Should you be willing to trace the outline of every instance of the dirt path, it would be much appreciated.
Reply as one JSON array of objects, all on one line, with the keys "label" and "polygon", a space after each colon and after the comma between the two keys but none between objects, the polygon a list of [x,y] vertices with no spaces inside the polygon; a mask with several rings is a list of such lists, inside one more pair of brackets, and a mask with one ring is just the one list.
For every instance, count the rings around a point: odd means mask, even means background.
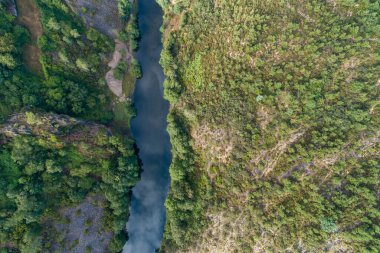
[{"label": "dirt path", "polygon": [[111,69],[107,72],[105,78],[108,86],[111,91],[118,97],[120,101],[125,101],[126,98],[124,93],[123,92],[123,80],[119,80],[115,78],[114,74],[114,70],[118,65],[121,61],[128,62],[128,64],[131,60],[131,55],[127,46],[125,43],[120,41],[121,40],[116,39],[115,42],[115,50],[112,58],[108,65]]},{"label": "dirt path", "polygon": [[24,50],[24,61],[26,65],[29,69],[38,73],[42,73],[42,69],[39,60],[41,53],[40,49],[37,47],[37,43],[38,37],[43,34],[43,29],[40,20],[40,14],[36,4],[35,0],[16,0],[17,10],[18,11],[17,22],[21,25],[27,28],[30,33],[31,37],[32,43],[27,45]]}]

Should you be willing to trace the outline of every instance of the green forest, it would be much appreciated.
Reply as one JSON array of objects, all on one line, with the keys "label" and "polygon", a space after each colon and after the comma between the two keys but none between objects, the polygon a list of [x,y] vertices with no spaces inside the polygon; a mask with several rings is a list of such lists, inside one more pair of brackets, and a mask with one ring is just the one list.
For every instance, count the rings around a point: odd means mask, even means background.
[{"label": "green forest", "polygon": [[[163,242],[159,252],[229,252],[233,253],[270,252],[355,252],[376,253],[380,251],[380,0],[156,0],[164,10],[163,45],[160,62],[165,73],[164,96],[170,103],[170,112],[167,119],[172,148],[171,183],[166,204],[166,222]],[[14,0],[0,0],[0,253],[79,252],[120,252],[127,239],[125,225],[129,215],[131,188],[139,181],[141,165],[128,123],[136,113],[129,98],[136,79],[142,76],[141,66],[133,57],[133,51],[138,49],[139,32],[136,5],[129,0],[93,1],[93,5],[114,2],[121,26],[113,39],[85,21],[97,15],[92,9],[81,7],[76,14],[70,0],[22,0],[15,2],[25,4],[28,13],[34,15],[32,20],[17,16],[10,10]],[[106,77],[109,70],[122,84],[122,96],[116,95],[109,86]],[[109,63],[118,46],[121,60],[110,71]]]},{"label": "green forest", "polygon": [[18,110],[24,106],[32,106],[41,103],[40,95],[38,94],[40,90],[40,84],[34,76],[30,74],[25,74],[25,68],[22,63],[21,56],[23,47],[29,40],[29,35],[26,29],[14,24],[14,17],[5,12],[6,11],[1,7],[0,12],[1,17],[0,22],[1,35],[0,40],[1,51],[0,60],[1,67],[0,112],[0,120],[4,121],[13,111]]},{"label": "green forest", "polygon": [[165,96],[171,103],[168,130],[171,136],[173,159],[170,169],[172,183],[166,204],[167,216],[162,252],[380,252],[380,104],[379,99],[380,47],[379,43],[380,27],[379,16],[380,4],[379,0],[279,0],[226,0],[168,1],[159,1],[165,12],[163,30],[164,48],[161,61],[165,74]]},{"label": "green forest", "polygon": [[[108,69],[107,64],[114,49],[114,44],[111,38],[90,27],[84,25],[80,17],[73,13],[63,1],[49,0],[28,1],[24,3],[33,3],[37,7],[40,24],[43,30],[37,41],[33,41],[33,36],[6,7],[13,1],[0,1],[0,203],[0,252],[5,253],[62,252],[75,249],[79,243],[78,239],[70,241],[70,234],[61,228],[69,228],[81,214],[81,209],[77,207],[95,199],[94,210],[100,206],[101,219],[95,220],[88,218],[85,223],[87,228],[77,236],[91,236],[90,230],[94,227],[106,233],[105,243],[107,252],[120,252],[126,241],[125,224],[129,215],[130,190],[139,180],[140,166],[133,140],[127,135],[130,118],[135,114],[130,102],[117,102],[115,97],[109,90],[104,77]],[[135,18],[129,23],[129,17],[133,12],[133,5],[120,0],[119,7],[125,29],[124,40],[134,44],[130,47],[135,48],[138,37]],[[24,55],[33,43],[38,57],[37,61],[33,62],[35,71],[27,67]],[[91,245],[78,245],[85,248],[85,252],[92,252]],[[76,208],[76,215],[68,217],[69,210]],[[134,62],[132,70],[138,72],[138,63]],[[132,79],[138,74],[127,74]],[[64,248],[70,244],[70,249]]]}]

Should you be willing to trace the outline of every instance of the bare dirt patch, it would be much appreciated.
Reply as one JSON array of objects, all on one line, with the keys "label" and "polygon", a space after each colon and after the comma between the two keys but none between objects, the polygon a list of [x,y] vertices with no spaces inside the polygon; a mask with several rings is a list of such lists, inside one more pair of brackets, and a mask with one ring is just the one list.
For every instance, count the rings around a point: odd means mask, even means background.
[{"label": "bare dirt patch", "polygon": [[208,125],[200,125],[193,128],[191,132],[191,135],[194,140],[195,147],[201,150],[206,153],[207,158],[214,162],[218,163],[227,164],[229,161],[230,156],[234,147],[234,144],[227,131],[221,128],[215,129],[210,128]]},{"label": "bare dirt patch", "polygon": [[182,17],[183,14],[179,15],[175,15],[170,18],[168,23],[166,24],[166,28],[164,34],[163,33],[163,38],[168,38],[168,35],[172,32],[178,31],[180,26],[180,24]]},{"label": "bare dirt patch", "polygon": [[37,43],[38,38],[43,34],[43,29],[40,20],[40,14],[36,4],[35,0],[16,0],[17,9],[18,13],[17,19],[16,19],[19,24],[27,28],[31,36],[31,44],[27,45],[24,50],[24,54],[23,55],[25,64],[29,69],[38,73],[42,73],[42,69],[41,65],[39,61],[41,53],[41,50],[38,48]]},{"label": "bare dirt patch", "polygon": [[227,253],[238,252],[239,248],[239,243],[236,242],[241,238],[252,232],[248,225],[247,220],[247,215],[242,212],[234,215],[233,219],[229,217],[224,213],[212,214],[207,215],[209,227],[206,229],[201,238],[201,241],[197,244],[195,248],[187,252],[190,253]]},{"label": "bare dirt patch", "polygon": [[132,56],[126,43],[120,41],[120,40],[116,39],[115,42],[115,48],[112,59],[111,60],[108,65],[111,69],[107,72],[105,78],[108,86],[112,93],[118,97],[120,101],[124,101],[126,99],[123,90],[123,80],[120,80],[115,77],[114,72],[115,68],[119,65],[120,62],[126,62],[130,63],[131,61]]},{"label": "bare dirt patch", "polygon": [[257,119],[261,129],[266,129],[267,125],[272,121],[275,116],[275,113],[269,108],[261,105],[258,107],[257,114]]}]

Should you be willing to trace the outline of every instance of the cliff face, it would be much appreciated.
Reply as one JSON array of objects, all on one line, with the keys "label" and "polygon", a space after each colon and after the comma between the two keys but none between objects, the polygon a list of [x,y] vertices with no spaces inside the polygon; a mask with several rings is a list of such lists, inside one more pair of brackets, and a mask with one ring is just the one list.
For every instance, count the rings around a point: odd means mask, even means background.
[{"label": "cliff face", "polygon": [[75,141],[71,143],[82,141],[89,143],[95,143],[97,136],[105,135],[102,137],[112,137],[111,130],[103,125],[74,118],[66,115],[50,113],[26,111],[25,112],[12,115],[8,121],[1,126],[0,133],[9,138],[25,135],[25,136],[46,137],[53,135],[63,141],[70,140]]},{"label": "cliff face", "polygon": [[122,28],[122,22],[119,17],[118,2],[117,0],[102,1],[82,0],[64,0],[77,15],[83,18],[85,24],[98,30],[104,34],[112,38],[117,38],[119,32]]},{"label": "cliff face", "polygon": [[5,8],[11,15],[16,16],[17,16],[17,11],[16,4],[14,0],[0,0],[0,5],[3,5]]},{"label": "cliff face", "polygon": [[[90,1],[70,1],[72,9],[63,1],[39,0],[17,0],[18,16],[9,15],[8,6],[14,6],[14,2],[2,0],[0,4],[0,126],[0,252],[121,252],[126,240],[125,225],[129,216],[130,189],[139,179],[139,166],[132,140],[124,135],[129,133],[129,121],[133,114],[133,108],[129,100],[120,102],[109,92],[104,79],[107,70],[106,66],[113,49],[111,38],[100,33],[97,29],[115,38],[122,29],[123,40],[136,43],[137,33],[136,18],[129,18],[132,11],[131,1],[124,2],[123,17],[128,23],[128,27],[120,20],[116,1]],[[127,75],[131,90],[135,75],[129,75],[124,64],[116,67],[120,79]],[[85,25],[76,14],[83,16]],[[111,16],[104,14],[112,8]]]},{"label": "cliff face", "polygon": [[[102,125],[79,120],[63,115],[48,113],[26,111],[12,116],[9,121],[0,126],[0,168],[3,179],[0,185],[2,207],[0,221],[1,226],[0,237],[1,241],[9,241],[10,245],[1,245],[0,247],[20,249],[24,252],[48,252],[56,250],[77,250],[82,252],[86,249],[94,247],[98,250],[118,252],[125,242],[124,227],[128,216],[129,190],[139,179],[139,169],[137,158],[134,154],[133,143],[123,141],[112,135],[109,129]],[[102,231],[102,236],[97,236],[98,231]]]}]

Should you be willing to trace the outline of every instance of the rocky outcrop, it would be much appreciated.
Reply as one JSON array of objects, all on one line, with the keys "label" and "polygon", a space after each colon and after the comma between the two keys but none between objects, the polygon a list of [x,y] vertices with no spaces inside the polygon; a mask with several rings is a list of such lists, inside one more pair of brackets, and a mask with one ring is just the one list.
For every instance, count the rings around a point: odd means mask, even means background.
[{"label": "rocky outcrop", "polygon": [[119,17],[118,5],[117,0],[98,1],[90,0],[65,0],[65,1],[73,11],[83,19],[86,25],[94,28],[98,30],[104,34],[112,38],[117,38],[119,32],[122,26],[122,23]]},{"label": "rocky outcrop", "polygon": [[5,8],[11,15],[16,16],[17,16],[17,11],[16,4],[14,0],[0,0],[0,5],[3,5]]},{"label": "rocky outcrop", "polygon": [[15,114],[4,124],[0,126],[0,134],[3,134],[7,138],[12,138],[21,135],[46,136],[52,135],[60,137],[64,139],[71,139],[76,136],[75,140],[83,139],[87,137],[94,137],[99,131],[103,131],[105,133],[110,134],[110,130],[104,126],[99,124],[84,121],[73,118],[66,115],[62,115],[51,113],[47,113],[27,111],[21,113]]}]

